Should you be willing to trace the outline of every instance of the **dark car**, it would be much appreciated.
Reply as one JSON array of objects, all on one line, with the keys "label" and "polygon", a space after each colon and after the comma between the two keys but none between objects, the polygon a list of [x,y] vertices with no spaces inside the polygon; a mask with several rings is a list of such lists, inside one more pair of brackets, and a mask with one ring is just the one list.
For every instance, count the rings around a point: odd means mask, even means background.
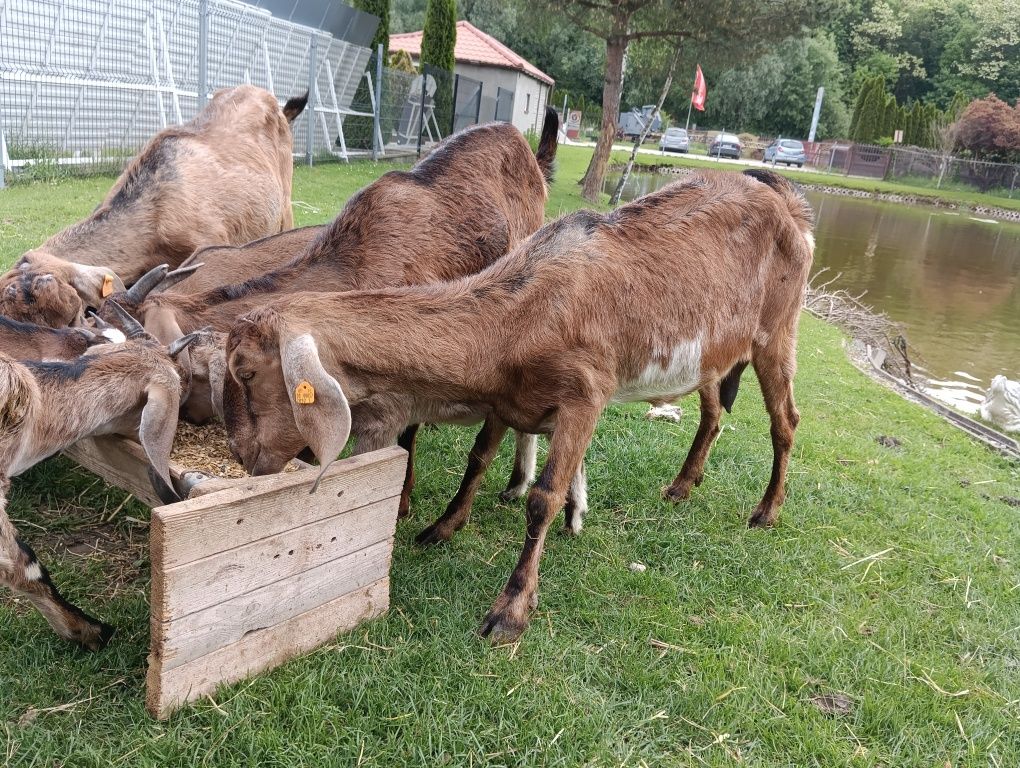
[{"label": "dark car", "polygon": [[739,159],[741,155],[742,146],[738,137],[731,134],[719,133],[712,141],[709,147],[709,155],[712,157],[725,157],[735,159]]},{"label": "dark car", "polygon": [[791,166],[803,167],[806,160],[806,155],[803,143],[797,140],[781,139],[772,143],[765,149],[763,157],[764,162],[771,162],[775,165],[781,163]]}]

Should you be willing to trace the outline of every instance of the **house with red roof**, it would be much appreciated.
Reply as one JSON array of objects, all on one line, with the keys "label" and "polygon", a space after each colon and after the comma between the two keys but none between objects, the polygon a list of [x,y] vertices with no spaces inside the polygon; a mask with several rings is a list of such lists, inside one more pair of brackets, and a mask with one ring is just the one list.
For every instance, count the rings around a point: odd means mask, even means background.
[{"label": "house with red roof", "polygon": [[[523,132],[530,130],[540,133],[545,109],[554,80],[501,42],[465,21],[458,21],[456,27],[455,66],[457,99],[457,128],[477,122],[501,121],[510,122]],[[389,42],[389,51],[405,50],[416,64],[421,52],[422,31],[391,35]]]}]

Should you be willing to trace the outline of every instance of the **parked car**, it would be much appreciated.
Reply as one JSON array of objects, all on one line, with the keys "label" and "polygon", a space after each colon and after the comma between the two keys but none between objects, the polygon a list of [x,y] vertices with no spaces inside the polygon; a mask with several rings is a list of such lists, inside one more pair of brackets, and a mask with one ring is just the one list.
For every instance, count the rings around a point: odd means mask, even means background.
[{"label": "parked car", "polygon": [[786,139],[780,139],[775,141],[765,149],[763,157],[764,162],[771,162],[775,165],[781,163],[791,166],[803,167],[806,160],[805,148],[801,141]]},{"label": "parked car", "polygon": [[668,128],[661,138],[659,144],[660,150],[664,152],[668,151],[673,152],[687,153],[689,150],[689,139],[687,131],[681,128]]},{"label": "parked car", "polygon": [[726,157],[734,159],[739,159],[741,155],[742,147],[740,140],[737,136],[731,134],[719,133],[712,141],[709,147],[709,155],[713,157]]}]

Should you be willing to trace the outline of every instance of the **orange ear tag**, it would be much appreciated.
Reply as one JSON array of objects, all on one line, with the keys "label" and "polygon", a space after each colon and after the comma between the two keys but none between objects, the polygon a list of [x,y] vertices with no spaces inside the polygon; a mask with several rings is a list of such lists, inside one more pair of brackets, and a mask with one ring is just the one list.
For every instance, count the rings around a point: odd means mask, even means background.
[{"label": "orange ear tag", "polygon": [[298,404],[313,404],[315,401],[315,392],[313,386],[306,380],[302,380],[296,387],[294,392],[295,400]]},{"label": "orange ear tag", "polygon": [[104,299],[114,291],[114,277],[108,274],[104,276],[102,285],[101,294]]}]

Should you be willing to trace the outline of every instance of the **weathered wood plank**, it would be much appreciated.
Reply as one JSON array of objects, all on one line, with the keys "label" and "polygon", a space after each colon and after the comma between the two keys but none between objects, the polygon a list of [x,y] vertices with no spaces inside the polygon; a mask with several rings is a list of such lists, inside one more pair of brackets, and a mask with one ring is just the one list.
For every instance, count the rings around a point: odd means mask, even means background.
[{"label": "weathered wood plank", "polygon": [[407,455],[403,449],[392,447],[336,462],[328,471],[315,495],[309,493],[318,468],[239,480],[235,486],[153,510],[150,529],[150,544],[155,580],[158,567],[168,569],[330,516],[393,496],[401,488],[406,467]]},{"label": "weathered wood plank", "polygon": [[160,658],[164,669],[170,669],[206,655],[217,649],[240,640],[247,634],[272,627],[299,614],[388,576],[393,541],[389,539],[335,560],[188,615],[179,617],[163,613],[162,606],[153,601],[151,624],[151,652]]},{"label": "weathered wood plank", "polygon": [[261,671],[275,667],[292,657],[306,653],[333,639],[338,633],[352,629],[362,623],[385,613],[389,605],[389,581],[387,577],[265,629],[248,634],[236,642],[173,669],[166,669],[158,656],[151,656],[147,678],[146,706],[153,716],[162,719],[183,704],[215,691],[218,686],[234,682]]},{"label": "weathered wood plank", "polygon": [[[99,436],[84,439],[66,449],[63,453],[86,469],[98,475],[108,483],[127,491],[149,506],[158,506],[163,503],[156,495],[147,473],[148,460],[141,446],[135,441],[116,436]],[[171,467],[171,475],[179,476],[180,468],[175,465]]]},{"label": "weathered wood plank", "polygon": [[[163,568],[158,576],[163,583],[153,583],[153,590],[162,593],[161,606],[164,617],[182,617],[305,571],[393,537],[399,496],[326,518],[170,569]],[[192,537],[204,537],[207,533],[197,529],[185,533]],[[328,505],[334,501],[333,497],[321,497]],[[176,542],[186,547],[187,541]],[[317,502],[318,494],[310,499]]]}]

